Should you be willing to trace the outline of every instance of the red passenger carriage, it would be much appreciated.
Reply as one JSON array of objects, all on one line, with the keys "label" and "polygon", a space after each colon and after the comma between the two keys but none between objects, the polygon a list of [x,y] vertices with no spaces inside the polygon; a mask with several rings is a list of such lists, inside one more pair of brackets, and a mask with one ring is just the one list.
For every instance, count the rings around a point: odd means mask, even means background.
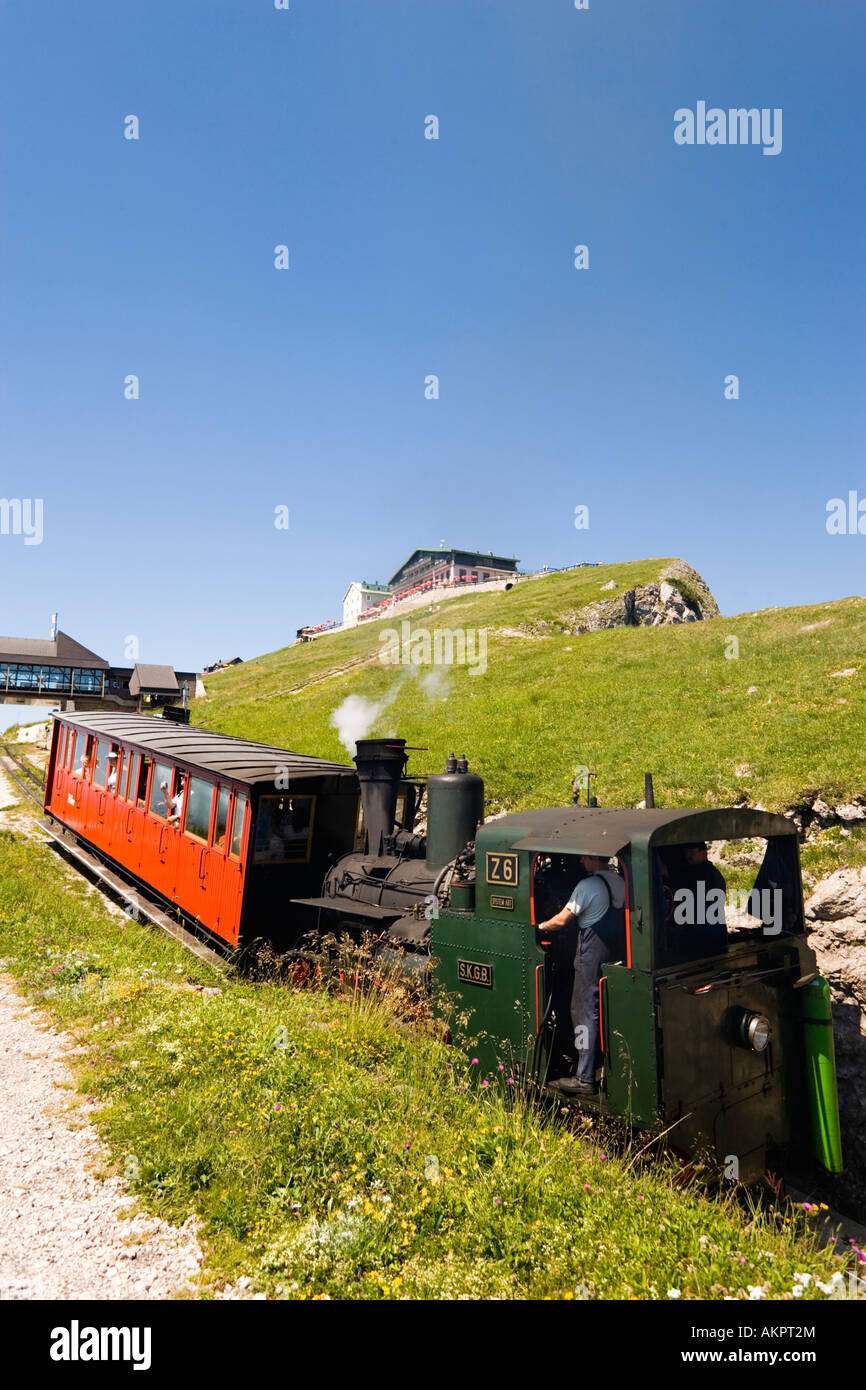
[{"label": "red passenger carriage", "polygon": [[353,850],[357,836],[359,792],[354,768],[258,743],[138,715],[69,713],[55,717],[45,794],[45,811],[122,872],[175,906],[190,920],[231,946],[263,934],[277,939],[288,922],[289,899],[317,894],[333,857]]}]

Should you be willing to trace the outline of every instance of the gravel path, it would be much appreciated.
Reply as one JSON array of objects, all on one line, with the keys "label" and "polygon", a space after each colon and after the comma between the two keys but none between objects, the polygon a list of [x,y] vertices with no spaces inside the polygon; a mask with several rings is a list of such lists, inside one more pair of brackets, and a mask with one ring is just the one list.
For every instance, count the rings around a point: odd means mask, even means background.
[{"label": "gravel path", "polygon": [[193,1216],[180,1229],[143,1214],[124,1219],[122,1212],[136,1205],[123,1178],[98,1179],[93,1170],[106,1161],[106,1152],[75,1090],[67,1058],[76,1050],[70,1038],[48,1026],[45,1016],[21,1000],[9,976],[0,975],[0,1299],[165,1299],[190,1290],[202,1259]]}]

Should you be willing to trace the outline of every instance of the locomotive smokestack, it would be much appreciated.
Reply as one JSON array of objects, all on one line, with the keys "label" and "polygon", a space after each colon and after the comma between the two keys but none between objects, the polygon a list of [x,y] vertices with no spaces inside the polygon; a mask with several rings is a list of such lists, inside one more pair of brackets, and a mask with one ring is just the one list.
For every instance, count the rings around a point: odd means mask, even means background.
[{"label": "locomotive smokestack", "polygon": [[384,838],[392,833],[395,821],[398,790],[407,759],[404,739],[389,738],[385,739],[358,739],[354,759],[357,768],[366,834],[367,853],[381,855]]},{"label": "locomotive smokestack", "polygon": [[644,800],[646,808],[650,809],[655,807],[653,780],[652,774],[648,771],[645,775],[645,791]]}]

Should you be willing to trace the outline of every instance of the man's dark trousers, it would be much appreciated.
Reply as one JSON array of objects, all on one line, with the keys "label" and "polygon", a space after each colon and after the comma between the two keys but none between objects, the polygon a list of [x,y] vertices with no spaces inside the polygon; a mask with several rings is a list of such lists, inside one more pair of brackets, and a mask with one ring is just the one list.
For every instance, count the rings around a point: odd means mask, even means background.
[{"label": "man's dark trousers", "polygon": [[[586,1028],[587,1046],[577,1047],[578,1062],[575,1076],[582,1082],[594,1083],[596,1071],[602,1062],[599,1021],[599,983],[604,963],[619,959],[623,952],[622,931],[614,929],[599,935],[593,926],[579,929],[571,1007],[571,1016],[575,1031],[582,1027]],[[610,911],[598,925],[604,928],[613,915]]]}]

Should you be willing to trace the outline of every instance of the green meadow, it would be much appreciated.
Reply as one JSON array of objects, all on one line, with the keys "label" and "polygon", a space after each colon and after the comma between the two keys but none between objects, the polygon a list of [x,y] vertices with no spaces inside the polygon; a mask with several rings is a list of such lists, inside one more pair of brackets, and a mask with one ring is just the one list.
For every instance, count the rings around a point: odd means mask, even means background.
[{"label": "green meadow", "polygon": [[[643,772],[654,773],[657,804],[705,806],[750,802],[773,810],[792,807],[818,792],[832,803],[866,792],[866,598],[855,597],[794,609],[774,609],[676,626],[616,628],[574,636],[575,621],[585,607],[665,574],[672,561],[652,560],[587,569],[523,582],[510,591],[456,599],[262,656],[206,681],[207,698],[195,703],[193,718],[200,725],[343,761],[349,760],[332,720],[345,697],[355,695],[379,707],[368,733],[400,736],[427,750],[412,754],[411,772],[440,771],[449,752],[465,752],[473,769],[485,777],[488,813],[569,802],[575,769],[586,765],[595,775],[591,787],[602,805],[635,805],[643,796]],[[390,641],[380,636],[405,620],[413,632],[455,629],[485,633],[486,663],[415,666],[382,663]],[[862,840],[832,830],[803,857],[807,872],[822,873],[842,862],[861,862]]]}]

